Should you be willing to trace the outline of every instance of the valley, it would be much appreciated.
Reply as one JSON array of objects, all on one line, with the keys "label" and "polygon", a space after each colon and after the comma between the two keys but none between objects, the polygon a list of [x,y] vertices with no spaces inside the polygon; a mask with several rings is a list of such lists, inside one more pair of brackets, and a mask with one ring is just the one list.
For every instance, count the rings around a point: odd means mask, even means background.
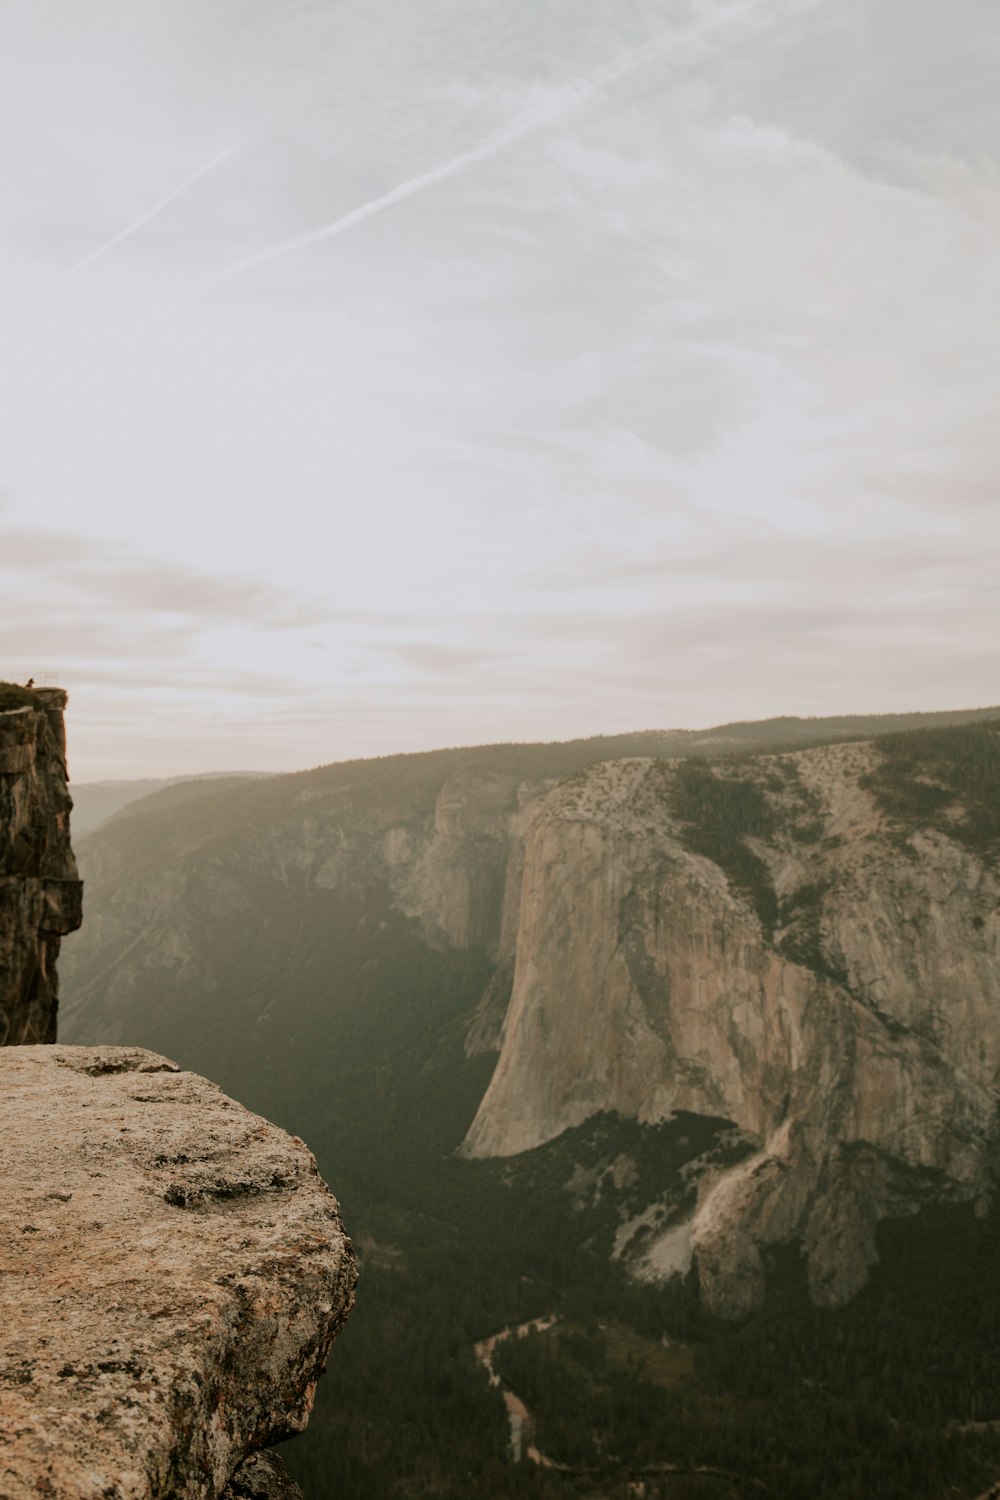
[{"label": "valley", "polygon": [[23,0],[0,0],[0,315],[4,422],[0,481],[0,1038],[5,1194],[0,1242],[0,1500],[1000,1500],[1000,146],[999,0]]},{"label": "valley", "polygon": [[510,1427],[510,1456],[514,1462],[528,1461],[549,1468],[554,1467],[552,1460],[542,1453],[532,1441],[533,1420],[525,1404],[516,1393],[504,1384],[494,1367],[493,1356],[498,1346],[511,1338],[523,1338],[531,1331],[545,1332],[557,1322],[554,1317],[534,1319],[514,1327],[508,1328],[474,1344],[474,1354],[486,1372],[491,1387],[499,1390],[503,1398]]},{"label": "valley", "polygon": [[[808,750],[786,743],[726,754],[664,756],[662,736],[562,746],[503,746],[335,766],[249,785],[187,782],[129,807],[78,846],[89,900],[85,930],[66,944],[61,1040],[128,1040],[177,1057],[310,1142],[362,1253],[358,1304],[321,1391],[311,1429],[288,1456],[310,1494],[471,1497],[625,1493],[813,1497],[978,1495],[999,1473],[996,1294],[993,1288],[997,949],[997,728],[978,719],[852,742],[810,726]],[[507,1390],[524,1403],[542,1463],[511,1463]],[[475,1349],[502,1329],[557,1320],[492,1348],[494,1386]]]}]

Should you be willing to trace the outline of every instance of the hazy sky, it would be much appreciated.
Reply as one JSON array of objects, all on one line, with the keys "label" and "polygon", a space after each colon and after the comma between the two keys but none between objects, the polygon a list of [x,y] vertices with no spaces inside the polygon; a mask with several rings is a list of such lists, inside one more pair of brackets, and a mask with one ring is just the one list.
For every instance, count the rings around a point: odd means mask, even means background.
[{"label": "hazy sky", "polygon": [[499,739],[542,738],[773,715],[971,706],[1000,701],[996,669],[1000,624],[1000,5],[985,0],[379,0],[2,0],[0,17],[0,678],[54,671],[71,693],[71,767],[77,779],[232,767],[289,769],[352,755]]}]

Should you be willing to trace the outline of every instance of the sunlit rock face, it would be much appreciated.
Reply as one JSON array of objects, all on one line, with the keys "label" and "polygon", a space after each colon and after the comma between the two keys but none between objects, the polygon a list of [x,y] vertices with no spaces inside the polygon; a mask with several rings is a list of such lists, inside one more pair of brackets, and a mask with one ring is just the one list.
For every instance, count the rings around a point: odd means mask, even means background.
[{"label": "sunlit rock face", "polygon": [[353,1302],[356,1263],[333,1199],[307,1146],[235,1103],[209,1082],[146,1050],[114,1047],[78,1048],[55,1045],[0,1051],[0,1119],[4,1141],[18,1143],[7,1159],[0,1228],[0,1265],[5,1301],[0,1343],[0,1493],[8,1500],[58,1496],[60,1500],[215,1500],[219,1495],[288,1497],[297,1493],[279,1464],[255,1456],[263,1446],[303,1429],[330,1346]]},{"label": "sunlit rock face", "polygon": [[69,815],[72,804],[68,793],[63,718],[67,695],[58,689],[42,689],[24,696],[28,701],[0,711],[0,1045],[43,1043],[55,1041],[58,992],[56,965],[61,938],[80,925],[82,889],[70,844]]},{"label": "sunlit rock face", "polygon": [[653,1124],[684,1110],[731,1120],[758,1148],[737,1165],[704,1176],[688,1232],[704,1295],[716,1312],[738,1316],[760,1302],[768,1246],[799,1239],[808,1258],[810,1287],[817,1302],[840,1303],[861,1287],[875,1256],[874,1229],[880,1218],[938,1200],[986,1200],[991,1184],[1000,1055],[1000,888],[994,870],[952,837],[927,829],[904,842],[893,835],[863,783],[876,752],[857,744],[783,756],[788,780],[758,762],[775,826],[767,838],[748,840],[772,886],[779,916],[773,931],[716,862],[689,850],[671,810],[672,767],[642,759],[594,767],[549,794],[537,807],[526,838],[513,987],[498,1065],[463,1147],[470,1156],[515,1155],[606,1109]]}]

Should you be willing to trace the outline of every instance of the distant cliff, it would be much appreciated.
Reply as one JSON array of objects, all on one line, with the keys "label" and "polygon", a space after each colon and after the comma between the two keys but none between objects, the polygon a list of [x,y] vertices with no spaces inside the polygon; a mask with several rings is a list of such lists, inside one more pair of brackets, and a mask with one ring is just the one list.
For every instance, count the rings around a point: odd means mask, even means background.
[{"label": "distant cliff", "polygon": [[[760,1302],[767,1246],[798,1240],[807,1256],[812,1294],[818,1302],[840,1303],[860,1288],[874,1259],[878,1220],[936,1201],[991,1201],[996,1158],[1000,1033],[1000,886],[984,808],[968,807],[942,764],[914,762],[895,784],[898,793],[926,792],[926,807],[890,811],[893,779],[877,746],[858,743],[696,769],[640,760],[598,766],[551,793],[537,808],[526,840],[512,999],[504,1021],[499,1062],[464,1146],[469,1155],[510,1155],[531,1149],[604,1109],[653,1125],[680,1111],[733,1121],[751,1150],[729,1168],[705,1167],[693,1206],[664,1199],[629,1258],[646,1275],[696,1259],[703,1293],[716,1311],[739,1315]],[[1000,731],[984,729],[958,736],[1000,766]]]},{"label": "distant cliff", "polygon": [[[708,1306],[731,1316],[759,1305],[773,1248],[800,1245],[817,1302],[842,1303],[866,1281],[879,1221],[941,1202],[991,1203],[995,1184],[997,1087],[1000,1076],[1000,729],[977,714],[977,722],[810,748],[701,761],[662,758],[693,749],[690,740],[636,735],[629,744],[487,748],[338,766],[255,785],[175,788],[124,812],[83,847],[96,919],[70,952],[68,1022],[73,1039],[140,1040],[217,1075],[268,1113],[293,1100],[314,1145],[367,1158],[366,1132],[386,1131],[387,1104],[419,1084],[430,1093],[457,1034],[469,1056],[460,1099],[474,1099],[450,1144],[472,1157],[520,1157],[603,1113],[684,1134],[693,1115],[714,1123],[725,1144],[686,1165],[681,1180],[614,1160],[606,1168],[617,1183],[637,1182],[614,1249],[638,1275],[656,1279],[695,1262]],[[724,749],[724,730],[703,738]]]},{"label": "distant cliff", "polygon": [[82,889],[69,839],[69,814],[72,804],[68,791],[63,714],[67,698],[59,689],[25,690],[0,683],[0,1045],[47,1043],[55,1041],[58,992],[56,965],[61,939],[80,925]]}]

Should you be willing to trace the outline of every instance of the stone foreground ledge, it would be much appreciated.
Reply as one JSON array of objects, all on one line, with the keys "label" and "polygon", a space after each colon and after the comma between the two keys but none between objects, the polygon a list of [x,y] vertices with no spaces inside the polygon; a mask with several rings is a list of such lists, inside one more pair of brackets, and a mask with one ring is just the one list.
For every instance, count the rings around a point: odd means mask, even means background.
[{"label": "stone foreground ledge", "polygon": [[304,1428],[331,1343],[352,1305],[356,1268],[337,1208],[306,1146],[237,1104],[210,1083],[145,1050],[111,1047],[27,1046],[0,1050],[0,1492],[4,1500],[215,1500],[247,1455]]}]

